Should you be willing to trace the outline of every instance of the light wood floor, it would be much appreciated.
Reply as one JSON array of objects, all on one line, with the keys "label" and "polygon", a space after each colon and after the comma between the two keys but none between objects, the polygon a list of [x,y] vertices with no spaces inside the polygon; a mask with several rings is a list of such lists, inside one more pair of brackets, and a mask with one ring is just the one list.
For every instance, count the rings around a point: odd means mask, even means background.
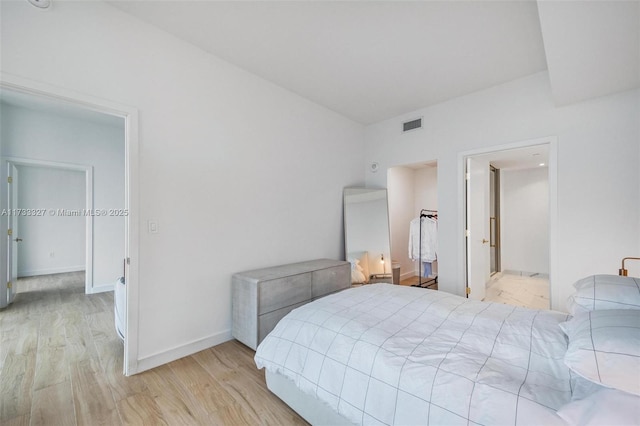
[{"label": "light wood floor", "polygon": [[[425,285],[431,282],[431,280],[423,277],[421,280],[419,276],[412,276],[414,277],[410,277],[403,279],[400,280],[400,285],[408,285],[408,286],[420,284],[418,283],[422,282],[424,286]],[[438,286],[436,282],[432,285],[428,285],[430,286],[427,288],[434,290],[438,290]]]},{"label": "light wood floor", "polygon": [[18,283],[18,293],[13,304],[0,312],[0,425],[8,425],[268,425],[306,424],[307,423],[266,388],[263,370],[257,370],[253,361],[254,351],[234,340],[132,377],[122,376],[123,346],[114,329],[112,292],[93,295],[84,295],[84,277],[81,272],[22,279]]}]

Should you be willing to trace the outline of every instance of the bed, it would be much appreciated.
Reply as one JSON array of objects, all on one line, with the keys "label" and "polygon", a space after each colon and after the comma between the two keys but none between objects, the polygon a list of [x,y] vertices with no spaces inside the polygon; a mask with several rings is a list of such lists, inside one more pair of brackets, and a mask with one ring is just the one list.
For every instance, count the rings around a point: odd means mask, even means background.
[{"label": "bed", "polygon": [[[572,348],[570,334],[578,332],[585,320],[590,324],[592,311],[586,310],[575,316],[552,311],[540,311],[500,304],[480,302],[437,291],[386,284],[374,284],[345,290],[297,308],[282,319],[257,349],[255,360],[258,368],[265,368],[268,387],[312,424],[430,424],[441,425],[584,424],[585,415],[592,420],[605,411],[596,405],[615,400],[616,411],[624,416],[618,424],[637,424],[640,420],[640,400],[633,381],[640,382],[640,353],[629,357],[627,376],[631,375],[631,389],[612,388],[607,381],[592,380],[582,369],[569,367],[566,357],[581,351]],[[623,339],[630,342],[631,352],[638,350],[639,328]],[[640,309],[624,320],[640,326]],[[605,337],[615,334],[604,330]]]}]

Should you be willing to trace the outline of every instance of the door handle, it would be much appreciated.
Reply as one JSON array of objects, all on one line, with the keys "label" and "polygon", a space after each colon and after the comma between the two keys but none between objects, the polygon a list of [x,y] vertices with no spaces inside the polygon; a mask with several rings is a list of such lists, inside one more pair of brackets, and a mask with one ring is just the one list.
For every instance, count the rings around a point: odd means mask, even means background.
[{"label": "door handle", "polygon": [[16,242],[20,242],[24,240],[20,238],[15,238],[14,242],[15,241]]},{"label": "door handle", "polygon": [[483,244],[485,244],[489,242],[490,241],[483,238],[482,241]]}]

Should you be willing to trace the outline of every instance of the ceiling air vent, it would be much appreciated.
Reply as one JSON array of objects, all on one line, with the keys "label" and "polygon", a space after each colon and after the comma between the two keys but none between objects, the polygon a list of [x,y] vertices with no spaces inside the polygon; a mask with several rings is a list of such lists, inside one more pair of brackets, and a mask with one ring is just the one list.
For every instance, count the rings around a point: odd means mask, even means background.
[{"label": "ceiling air vent", "polygon": [[409,121],[403,123],[403,132],[406,132],[422,128],[422,118],[420,118]]}]

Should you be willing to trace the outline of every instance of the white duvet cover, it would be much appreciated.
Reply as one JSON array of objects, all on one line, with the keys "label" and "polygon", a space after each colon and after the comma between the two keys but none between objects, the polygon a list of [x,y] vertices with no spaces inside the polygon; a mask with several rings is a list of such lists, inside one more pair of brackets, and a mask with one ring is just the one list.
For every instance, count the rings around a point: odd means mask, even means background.
[{"label": "white duvet cover", "polygon": [[558,324],[568,319],[566,314],[549,311],[539,311],[499,304],[474,301],[443,292],[386,284],[374,284],[350,289],[322,298],[294,310],[285,317],[258,347],[255,357],[257,366],[287,376],[303,391],[316,397],[356,424],[508,425],[521,424],[563,424],[554,411],[571,400],[572,376],[562,362],[568,344]]}]

